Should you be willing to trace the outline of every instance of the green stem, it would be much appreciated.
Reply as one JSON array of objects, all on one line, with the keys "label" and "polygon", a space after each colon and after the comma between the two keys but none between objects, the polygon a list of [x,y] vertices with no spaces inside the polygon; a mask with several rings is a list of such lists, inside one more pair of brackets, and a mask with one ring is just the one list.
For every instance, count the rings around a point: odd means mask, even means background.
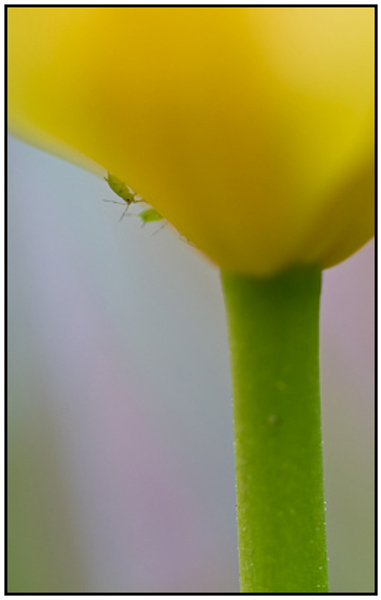
[{"label": "green stem", "polygon": [[221,273],[227,311],[232,371],[237,499],[238,539],[241,586],[241,592],[296,593],[327,593],[328,584],[326,546],[319,380],[319,304],[321,272],[314,268],[300,268],[266,279],[259,279]]}]

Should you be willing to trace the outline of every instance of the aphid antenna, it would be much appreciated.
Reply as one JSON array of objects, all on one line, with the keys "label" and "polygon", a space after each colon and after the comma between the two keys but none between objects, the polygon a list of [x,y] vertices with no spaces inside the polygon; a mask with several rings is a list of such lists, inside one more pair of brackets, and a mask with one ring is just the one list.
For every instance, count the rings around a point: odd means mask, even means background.
[{"label": "aphid antenna", "polygon": [[112,203],[117,204],[123,206],[125,205],[125,202],[120,202],[112,200],[107,199],[103,199],[104,202]]}]

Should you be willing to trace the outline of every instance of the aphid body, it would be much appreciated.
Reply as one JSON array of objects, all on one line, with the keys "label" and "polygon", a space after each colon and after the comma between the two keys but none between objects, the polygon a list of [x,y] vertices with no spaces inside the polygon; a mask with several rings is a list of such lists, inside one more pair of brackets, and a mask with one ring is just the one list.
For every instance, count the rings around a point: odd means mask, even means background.
[{"label": "aphid body", "polygon": [[135,201],[134,198],[136,195],[126,184],[110,173],[108,175],[105,179],[111,189],[125,202],[129,205]]},{"label": "aphid body", "polygon": [[142,220],[143,224],[150,222],[152,222],[159,221],[163,219],[162,215],[152,208],[151,208],[144,210],[137,215],[141,220]]},{"label": "aphid body", "polygon": [[[131,204],[145,201],[123,182],[111,173],[108,173],[108,176],[104,178],[113,192],[119,196],[126,204],[126,208],[121,217],[122,220]],[[159,221],[164,218],[153,208],[148,208],[133,216],[139,216],[143,224],[150,222]],[[106,200],[110,202],[121,204],[117,202]]]},{"label": "aphid body", "polygon": [[[108,176],[104,178],[113,192],[117,194],[126,204],[126,208],[122,215],[120,220],[122,220],[128,210],[129,206],[133,203],[136,203],[144,201],[137,194],[123,182],[115,176],[108,172]],[[118,204],[122,204],[117,202],[109,200],[105,201],[114,203]]]}]

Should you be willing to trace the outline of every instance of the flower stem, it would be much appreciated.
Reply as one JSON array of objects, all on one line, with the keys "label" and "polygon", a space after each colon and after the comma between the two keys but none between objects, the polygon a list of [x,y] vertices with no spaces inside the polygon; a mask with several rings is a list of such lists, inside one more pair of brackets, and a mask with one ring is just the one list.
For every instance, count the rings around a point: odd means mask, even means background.
[{"label": "flower stem", "polygon": [[328,584],[325,527],[319,376],[319,305],[321,274],[317,268],[299,268],[268,279],[260,279],[221,273],[226,305],[231,357],[235,443],[238,537],[241,592],[294,593],[328,593]]}]

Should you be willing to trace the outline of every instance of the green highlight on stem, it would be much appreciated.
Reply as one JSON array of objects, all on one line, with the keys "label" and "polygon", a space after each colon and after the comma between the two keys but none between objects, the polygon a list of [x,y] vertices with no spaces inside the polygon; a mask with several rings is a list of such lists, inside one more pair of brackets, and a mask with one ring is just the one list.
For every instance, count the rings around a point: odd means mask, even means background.
[{"label": "green highlight on stem", "polygon": [[272,278],[260,279],[222,273],[222,282],[226,305],[231,358],[235,449],[238,537],[241,593],[328,593],[328,586],[320,404],[319,365],[319,304],[321,284],[321,271],[310,267],[290,270]]}]

